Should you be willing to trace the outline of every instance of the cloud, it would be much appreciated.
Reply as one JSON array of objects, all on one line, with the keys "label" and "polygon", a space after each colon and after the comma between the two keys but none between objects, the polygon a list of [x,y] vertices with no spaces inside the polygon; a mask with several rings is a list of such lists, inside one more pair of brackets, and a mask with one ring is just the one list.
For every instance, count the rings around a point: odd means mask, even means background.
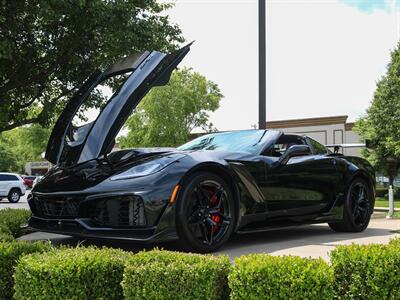
[{"label": "cloud", "polygon": [[341,2],[345,4],[356,8],[363,12],[371,13],[376,10],[382,10],[388,12],[392,11],[393,5],[395,0],[340,0]]}]

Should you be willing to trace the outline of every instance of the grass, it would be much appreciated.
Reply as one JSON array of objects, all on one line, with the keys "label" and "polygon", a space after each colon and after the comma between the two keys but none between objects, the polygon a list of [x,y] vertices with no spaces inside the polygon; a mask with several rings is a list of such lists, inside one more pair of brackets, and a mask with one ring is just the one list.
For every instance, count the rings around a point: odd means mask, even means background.
[{"label": "grass", "polygon": [[[389,207],[389,202],[387,198],[377,197],[375,201],[375,207]],[[400,208],[400,199],[395,198],[394,201],[394,207],[396,208]]]},{"label": "grass", "polygon": [[391,217],[398,219],[400,219],[400,212],[394,212],[393,216]]}]

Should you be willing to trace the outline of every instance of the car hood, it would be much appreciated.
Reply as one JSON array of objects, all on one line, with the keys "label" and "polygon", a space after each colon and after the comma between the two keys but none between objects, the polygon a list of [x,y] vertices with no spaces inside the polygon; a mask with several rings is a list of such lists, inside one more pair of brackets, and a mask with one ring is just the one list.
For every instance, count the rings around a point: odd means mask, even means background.
[{"label": "car hood", "polygon": [[[169,80],[172,72],[189,51],[191,43],[172,54],[166,54],[155,51],[146,51],[142,53],[132,55],[116,63],[104,71],[95,71],[74,95],[68,103],[55,124],[46,149],[45,158],[53,164],[64,167],[68,167],[101,157],[110,152],[114,145],[116,136],[132,112],[152,87],[166,85]],[[91,91],[107,79],[127,72],[132,72],[119,87],[101,111],[96,120],[81,127],[74,127],[72,121],[77,112],[87,99]]]},{"label": "car hood", "polygon": [[54,166],[35,186],[32,191],[34,194],[39,193],[47,193],[79,191],[87,190],[95,186],[114,175],[119,174],[128,170],[134,166],[142,163],[149,159],[165,156],[181,152],[173,148],[138,148],[134,149],[126,149],[110,153],[106,158],[95,159],[68,167]]}]

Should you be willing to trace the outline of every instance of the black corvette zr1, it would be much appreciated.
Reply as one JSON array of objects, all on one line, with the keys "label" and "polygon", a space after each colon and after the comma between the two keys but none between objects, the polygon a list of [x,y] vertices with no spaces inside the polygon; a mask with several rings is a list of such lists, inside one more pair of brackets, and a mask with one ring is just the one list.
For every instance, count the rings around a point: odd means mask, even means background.
[{"label": "black corvette zr1", "polygon": [[[76,236],[128,240],[146,242],[179,239],[186,249],[201,252],[214,251],[230,238],[232,232],[243,233],[268,230],[284,226],[327,222],[334,231],[362,232],[368,225],[374,204],[375,184],[374,170],[366,160],[333,153],[309,137],[268,130],[250,130],[214,133],[200,137],[178,148],[149,148],[133,149],[111,152],[117,134],[128,117],[143,97],[152,87],[166,84],[172,72],[190,49],[189,45],[170,55],[154,51],[133,55],[115,64],[103,72],[95,72],[84,84],[69,102],[56,123],[48,143],[46,158],[55,165],[34,188],[28,200],[33,214],[29,222],[31,228],[42,231],[60,233]],[[95,121],[80,127],[75,127],[72,120],[91,92],[105,80],[121,74],[128,74],[120,87],[107,103]]]}]

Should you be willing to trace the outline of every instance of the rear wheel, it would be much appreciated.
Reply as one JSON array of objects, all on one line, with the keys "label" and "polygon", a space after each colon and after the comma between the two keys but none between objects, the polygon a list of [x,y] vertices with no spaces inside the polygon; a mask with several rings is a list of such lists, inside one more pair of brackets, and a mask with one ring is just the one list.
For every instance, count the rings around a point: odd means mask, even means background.
[{"label": "rear wheel", "polygon": [[11,203],[15,203],[19,202],[21,194],[21,192],[17,189],[13,188],[15,189],[11,189],[8,196],[8,201]]},{"label": "rear wheel", "polygon": [[186,250],[200,252],[211,252],[216,250],[224,243],[228,240],[233,230],[236,219],[233,196],[229,187],[223,179],[211,173],[202,172],[195,174],[187,180],[182,189],[176,205],[176,216],[177,232],[183,246]]},{"label": "rear wheel", "polygon": [[346,198],[344,206],[344,213],[342,222],[334,223],[329,223],[330,228],[338,232],[360,232],[366,229],[369,223],[371,217],[372,211],[373,196],[371,190],[363,179],[355,179],[351,184],[347,192]]}]

